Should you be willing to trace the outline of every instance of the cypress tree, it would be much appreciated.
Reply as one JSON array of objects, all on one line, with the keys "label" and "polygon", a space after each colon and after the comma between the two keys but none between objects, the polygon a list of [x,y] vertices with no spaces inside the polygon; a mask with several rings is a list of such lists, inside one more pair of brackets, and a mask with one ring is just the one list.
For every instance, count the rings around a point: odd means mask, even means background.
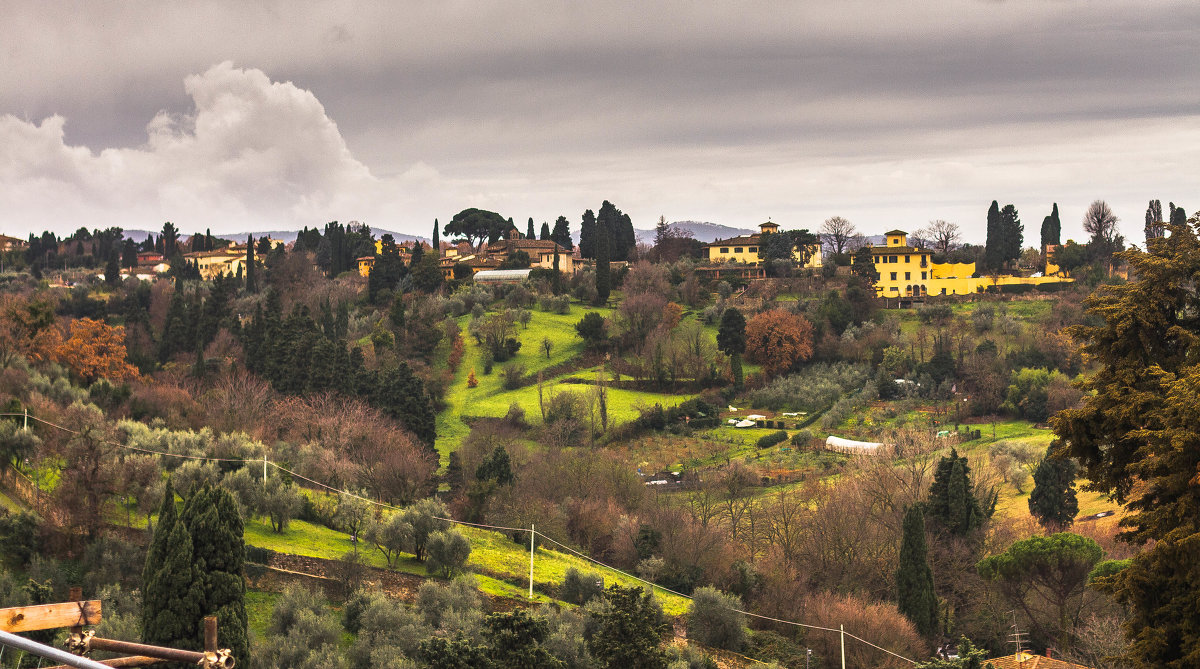
[{"label": "cypress tree", "polygon": [[195,564],[192,538],[183,522],[173,522],[167,536],[160,564],[156,566],[150,579],[146,581],[143,605],[143,623],[142,638],[145,643],[170,647],[199,648],[197,640],[202,633],[201,627],[203,598],[202,577],[203,566]]},{"label": "cypress tree", "polygon": [[1004,253],[1003,232],[1001,224],[1000,209],[997,201],[993,200],[987,214],[987,222],[984,261],[985,269],[992,271],[998,270],[1003,265],[1004,259]]},{"label": "cypress tree", "polygon": [[1041,233],[1041,244],[1043,249],[1052,245],[1056,246],[1060,244],[1061,232],[1061,224],[1059,218],[1057,203],[1053,203],[1051,214],[1045,217],[1042,224]]},{"label": "cypress tree", "polygon": [[932,572],[927,562],[927,549],[925,535],[924,514],[919,506],[914,505],[907,510],[903,522],[903,537],[899,555],[899,566],[896,573],[898,609],[912,621],[921,635],[930,639],[937,633],[938,607]]},{"label": "cypress tree", "polygon": [[1078,503],[1074,486],[1076,468],[1074,462],[1069,459],[1052,457],[1052,450],[1048,448],[1046,454],[1035,470],[1033,477],[1034,486],[1027,504],[1031,514],[1045,529],[1058,532],[1064,530],[1072,524],[1078,511]]},{"label": "cypress tree", "polygon": [[248,235],[247,240],[247,250],[245,276],[246,286],[247,292],[252,293],[257,292],[257,270],[255,260],[255,253],[253,237]]},{"label": "cypress tree", "polygon": [[432,244],[432,248],[436,256],[440,257],[440,247],[439,224],[438,220],[435,217],[435,221],[433,225]]},{"label": "cypress tree", "polygon": [[534,223],[533,218],[529,216],[527,226],[526,238],[531,240],[536,239]]},{"label": "cypress tree", "polygon": [[570,225],[568,219],[564,216],[559,216],[556,221],[550,236],[551,239],[568,250],[573,250],[574,246],[570,231]]},{"label": "cypress tree", "polygon": [[[221,646],[230,648],[232,655],[239,660],[250,657],[245,606],[245,583],[243,574],[244,554],[243,525],[237,505],[228,491],[223,488],[212,488],[206,485],[190,497],[179,519],[187,526],[191,537],[203,537],[193,546],[194,563],[203,570],[200,577],[203,596],[202,607],[203,615],[216,615],[218,619]],[[193,632],[196,648],[202,643],[202,633],[198,623]]]},{"label": "cypress tree", "polygon": [[610,231],[604,228],[603,221],[597,221],[594,225],[594,236],[596,284],[597,292],[596,305],[606,304],[611,291],[610,254]]},{"label": "cypress tree", "polygon": [[595,216],[591,209],[587,209],[583,215],[580,229],[579,248],[581,257],[586,258],[595,258],[596,220]]},{"label": "cypress tree", "polygon": [[745,332],[746,320],[738,309],[731,307],[723,312],[717,335],[717,345],[720,350],[730,357],[731,370],[735,386],[741,387],[743,383],[743,376],[741,356],[745,349]]},{"label": "cypress tree", "polygon": [[1169,205],[1169,224],[1176,226],[1181,226],[1186,224],[1187,220],[1187,216],[1183,206],[1176,207],[1172,201]]},{"label": "cypress tree", "polygon": [[119,255],[115,252],[110,254],[105,267],[105,284],[109,286],[115,286],[120,284],[120,266]]},{"label": "cypress tree", "polygon": [[552,239],[549,225],[547,222],[543,222],[540,232],[539,239],[542,240],[548,240]]},{"label": "cypress tree", "polygon": [[974,495],[969,475],[970,469],[966,457],[960,457],[953,448],[950,455],[940,458],[930,490],[928,504],[929,515],[950,533],[961,536],[980,526],[985,518],[990,516],[994,506],[994,499],[987,502],[988,510]]},{"label": "cypress tree", "polygon": [[163,608],[167,593],[162,593],[153,586],[156,573],[163,563],[167,550],[168,539],[177,519],[173,487],[169,477],[165,487],[163,501],[158,512],[158,527],[153,529],[153,534],[147,550],[147,558],[143,570],[143,597],[142,626],[143,630],[150,630],[158,613]]},{"label": "cypress tree", "polygon": [[1023,242],[1023,225],[1020,220],[1019,215],[1014,205],[1008,204],[1001,211],[1001,225],[1003,249],[1003,254],[1002,262],[1016,261],[1020,258]]}]

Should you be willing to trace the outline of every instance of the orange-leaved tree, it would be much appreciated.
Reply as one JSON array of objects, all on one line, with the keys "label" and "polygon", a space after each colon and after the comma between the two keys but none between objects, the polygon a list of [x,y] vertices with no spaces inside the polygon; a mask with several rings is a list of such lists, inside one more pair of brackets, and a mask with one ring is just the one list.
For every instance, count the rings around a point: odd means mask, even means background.
[{"label": "orange-leaved tree", "polygon": [[764,373],[769,377],[788,371],[799,361],[806,360],[812,355],[812,325],[805,317],[782,309],[772,309],[758,314],[751,318],[746,325],[746,353],[749,360],[762,364]]},{"label": "orange-leaved tree", "polygon": [[69,335],[65,340],[56,332],[43,343],[43,350],[47,358],[65,365],[84,381],[89,384],[100,378],[106,378],[112,381],[121,381],[138,377],[137,369],[128,363],[125,342],[125,332],[123,326],[110,326],[99,320],[80,318],[69,323]]}]

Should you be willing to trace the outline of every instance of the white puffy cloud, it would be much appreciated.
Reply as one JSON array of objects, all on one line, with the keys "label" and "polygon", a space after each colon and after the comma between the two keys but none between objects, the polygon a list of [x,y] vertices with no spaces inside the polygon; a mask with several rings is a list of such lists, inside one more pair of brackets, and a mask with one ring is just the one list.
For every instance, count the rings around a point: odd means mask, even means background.
[{"label": "white puffy cloud", "polygon": [[63,116],[52,116],[34,124],[11,115],[0,116],[0,211],[26,229],[72,230],[80,226],[95,227],[156,228],[169,219],[185,230],[309,226],[344,215],[367,220],[387,209],[387,187],[351,154],[338,129],[314,95],[289,83],[272,82],[261,70],[237,68],[226,61],[185,79],[185,89],[195,106],[186,116],[160,112],[146,125],[147,141],[139,147],[107,149],[97,152],[65,142]]}]

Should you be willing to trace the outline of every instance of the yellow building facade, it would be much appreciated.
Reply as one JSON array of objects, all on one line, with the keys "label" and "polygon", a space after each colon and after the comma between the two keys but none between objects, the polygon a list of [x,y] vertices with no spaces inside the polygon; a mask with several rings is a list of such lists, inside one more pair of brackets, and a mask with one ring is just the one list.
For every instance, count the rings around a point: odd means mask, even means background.
[{"label": "yellow building facade", "polygon": [[[778,232],[778,225],[769,221],[760,225],[760,233],[741,236],[724,240],[716,240],[706,246],[708,261],[714,263],[740,263],[748,265],[759,265],[762,261],[760,247],[760,243],[764,235]],[[820,244],[813,244],[806,249],[809,256],[806,261],[802,249],[794,250],[793,255],[796,262],[807,268],[822,268],[822,256]]]},{"label": "yellow building facade", "polygon": [[976,276],[976,263],[933,263],[931,250],[908,245],[906,231],[897,230],[885,233],[885,244],[871,246],[872,259],[878,276],[876,283],[877,296],[891,298],[917,298],[930,295],[966,295],[986,291],[990,286],[1013,285],[1038,285],[1072,280],[1054,276],[1029,277],[1007,276]]}]

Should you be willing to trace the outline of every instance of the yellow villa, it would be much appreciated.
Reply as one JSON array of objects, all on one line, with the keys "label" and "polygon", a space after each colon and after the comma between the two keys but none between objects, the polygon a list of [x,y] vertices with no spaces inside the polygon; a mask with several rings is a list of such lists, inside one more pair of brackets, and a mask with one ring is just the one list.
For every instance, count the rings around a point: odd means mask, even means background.
[{"label": "yellow villa", "polygon": [[932,259],[933,251],[908,244],[906,231],[894,230],[885,234],[885,244],[871,246],[872,261],[879,277],[876,283],[877,295],[881,297],[900,298],[917,298],[929,295],[966,295],[984,291],[991,286],[1014,285],[1037,285],[1072,280],[1056,276],[1023,277],[1015,276],[976,276],[976,263],[934,263]]},{"label": "yellow villa", "polygon": [[[740,263],[748,265],[757,265],[761,264],[760,243],[764,235],[778,232],[778,224],[769,221],[759,225],[761,233],[714,241],[706,246],[707,258],[712,263]],[[810,257],[805,261],[802,249],[795,249],[793,253],[796,262],[807,268],[820,268],[822,264],[821,244],[813,244],[806,249]]]}]

